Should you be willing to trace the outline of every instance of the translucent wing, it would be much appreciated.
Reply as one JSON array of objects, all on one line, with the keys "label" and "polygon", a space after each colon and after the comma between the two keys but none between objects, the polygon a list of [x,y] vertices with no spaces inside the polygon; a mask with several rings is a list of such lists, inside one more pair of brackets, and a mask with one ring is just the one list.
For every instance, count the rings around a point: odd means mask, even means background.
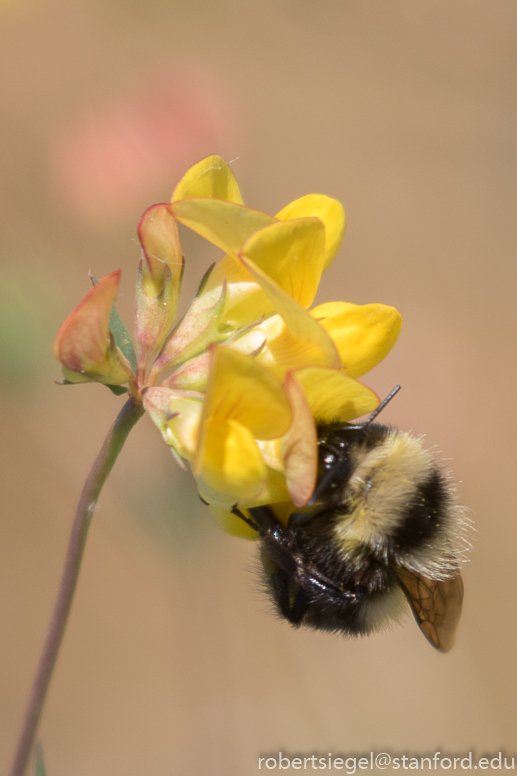
[{"label": "translucent wing", "polygon": [[456,629],[461,615],[463,596],[463,584],[459,571],[453,578],[439,581],[430,579],[402,568],[396,568],[395,572],[406,596],[421,630],[432,645],[441,652],[447,652],[454,646]]}]

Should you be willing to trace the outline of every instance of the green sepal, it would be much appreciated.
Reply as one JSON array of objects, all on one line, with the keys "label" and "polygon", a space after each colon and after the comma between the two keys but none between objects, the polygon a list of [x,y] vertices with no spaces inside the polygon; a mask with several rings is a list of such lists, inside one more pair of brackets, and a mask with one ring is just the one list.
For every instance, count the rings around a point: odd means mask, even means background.
[{"label": "green sepal", "polygon": [[216,265],[215,261],[206,271],[203,276],[201,280],[194,298],[198,298],[201,295],[205,288],[211,274],[213,270]]},{"label": "green sepal", "polygon": [[112,305],[109,322],[109,327],[114,339],[115,344],[130,363],[132,370],[136,375],[137,369],[137,359],[133,344],[129,333],[115,307]]},{"label": "green sepal", "polygon": [[[92,383],[92,380],[85,379],[80,381],[71,381],[66,378],[66,373],[70,374],[71,373],[63,368],[63,374],[65,374],[64,378],[60,380],[54,379],[55,384],[62,385],[75,385],[88,382]],[[128,392],[128,388],[121,385],[117,385],[103,384],[114,394],[117,396],[122,395]]]},{"label": "green sepal", "polygon": [[[109,328],[114,340],[115,345],[119,348],[122,353],[129,362],[135,375],[137,371],[137,359],[133,344],[130,335],[114,305],[111,308],[109,323]],[[90,273],[89,276],[94,287],[100,281]]]},{"label": "green sepal", "polygon": [[124,394],[128,392],[128,388],[118,385],[107,385],[106,383],[106,386],[111,392],[117,396]]},{"label": "green sepal", "polygon": [[67,385],[86,383],[92,382],[92,380],[86,375],[79,372],[75,372],[67,369],[66,367],[62,366],[63,380],[55,380],[56,384]]}]

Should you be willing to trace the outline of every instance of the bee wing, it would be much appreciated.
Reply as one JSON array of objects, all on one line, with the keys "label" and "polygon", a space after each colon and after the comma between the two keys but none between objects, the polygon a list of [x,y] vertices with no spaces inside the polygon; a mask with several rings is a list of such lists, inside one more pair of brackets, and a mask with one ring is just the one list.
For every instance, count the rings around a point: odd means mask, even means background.
[{"label": "bee wing", "polygon": [[456,629],[461,615],[463,596],[463,583],[459,570],[456,576],[445,580],[433,580],[399,567],[394,570],[411,607],[418,624],[423,633],[432,645],[441,652],[447,652],[454,646]]}]

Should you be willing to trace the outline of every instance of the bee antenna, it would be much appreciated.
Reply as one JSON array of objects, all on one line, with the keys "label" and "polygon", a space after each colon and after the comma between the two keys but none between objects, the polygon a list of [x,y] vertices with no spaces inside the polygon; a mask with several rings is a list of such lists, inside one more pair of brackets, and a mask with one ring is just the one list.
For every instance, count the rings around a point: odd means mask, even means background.
[{"label": "bee antenna", "polygon": [[364,428],[368,426],[382,411],[386,406],[394,397],[398,393],[402,386],[397,385],[390,393],[380,404],[374,412],[370,416],[366,421],[360,424],[356,425],[346,425],[347,430],[359,430]]}]

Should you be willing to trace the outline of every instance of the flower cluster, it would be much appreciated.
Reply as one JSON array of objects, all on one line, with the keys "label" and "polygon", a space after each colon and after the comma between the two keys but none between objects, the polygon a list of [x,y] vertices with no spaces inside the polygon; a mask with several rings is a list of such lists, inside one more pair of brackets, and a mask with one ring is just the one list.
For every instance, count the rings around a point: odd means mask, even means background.
[{"label": "flower cluster", "polygon": [[[137,228],[143,254],[139,267],[136,298],[135,349],[113,306],[121,277],[118,270],[98,282],[58,330],[53,352],[63,366],[65,382],[101,381],[117,392],[127,390],[144,406],[182,467],[188,463],[197,481],[199,492],[220,524],[231,533],[252,537],[253,531],[229,511],[236,502],[242,509],[259,504],[278,505],[278,513],[305,506],[314,492],[317,472],[317,437],[315,420],[347,422],[374,410],[379,402],[377,394],[357,380],[382,360],[393,346],[401,329],[401,317],[395,308],[379,304],[358,305],[336,301],[312,307],[322,273],[331,265],[342,240],[346,221],[341,204],[328,196],[311,194],[294,201],[273,216],[244,205],[239,187],[226,161],[212,155],[190,168],[173,192],[171,202],[152,206],[143,215]],[[225,252],[223,258],[207,272],[186,314],[175,324],[184,266],[177,222],[193,230]]]}]

